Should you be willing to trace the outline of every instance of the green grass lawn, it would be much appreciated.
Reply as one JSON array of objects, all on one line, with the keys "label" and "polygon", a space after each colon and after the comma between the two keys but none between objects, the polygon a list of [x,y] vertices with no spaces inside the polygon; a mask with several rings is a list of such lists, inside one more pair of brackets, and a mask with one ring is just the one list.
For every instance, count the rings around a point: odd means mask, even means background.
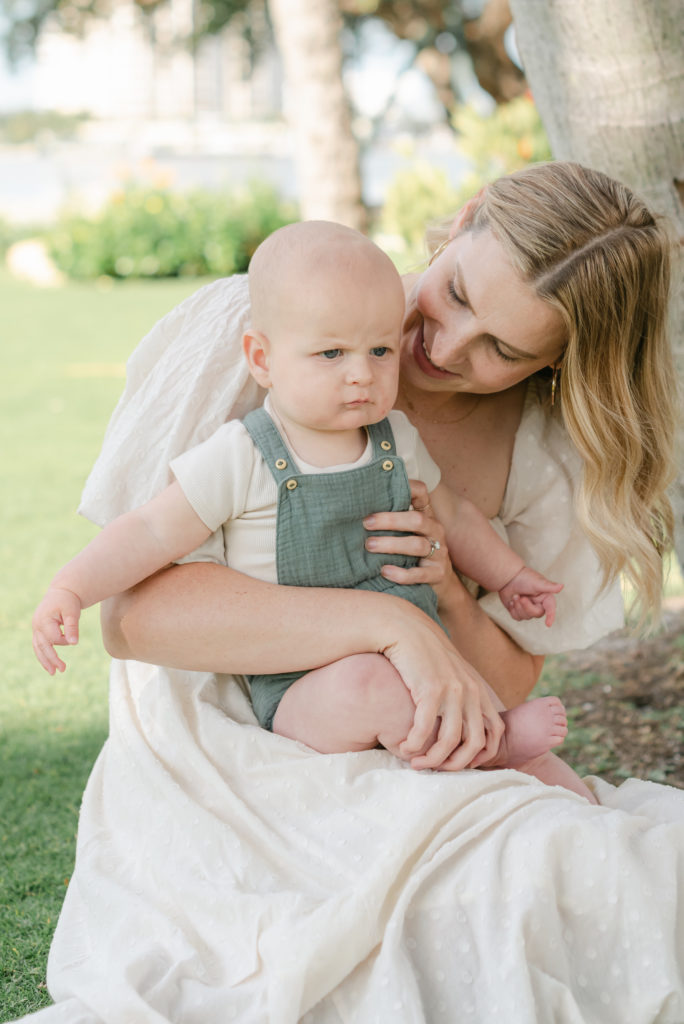
[{"label": "green grass lawn", "polygon": [[73,863],[78,808],[85,782],[106,735],[108,659],[100,643],[97,610],[84,613],[81,646],[69,655],[67,673],[50,678],[37,663],[30,645],[31,612],[54,571],[87,542],[97,529],[75,514],[82,486],[99,448],[108,419],[124,384],[124,361],[137,342],[159,317],[203,283],[191,280],[118,284],[108,290],[74,283],[59,289],[41,290],[0,273],[0,307],[2,311],[3,391],[0,424],[1,529],[0,624],[2,671],[0,678],[0,1021],[8,1021],[50,1002],[44,984],[47,952]]}]

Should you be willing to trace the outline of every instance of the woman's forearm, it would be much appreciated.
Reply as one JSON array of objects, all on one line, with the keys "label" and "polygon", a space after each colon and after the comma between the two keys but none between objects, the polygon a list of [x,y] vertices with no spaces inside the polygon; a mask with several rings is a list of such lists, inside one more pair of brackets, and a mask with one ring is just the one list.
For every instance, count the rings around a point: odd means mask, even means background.
[{"label": "woman's forearm", "polygon": [[440,605],[440,617],[449,631],[452,641],[462,655],[485,679],[507,707],[513,707],[527,698],[538,680],[544,664],[544,657],[526,652],[507,634],[494,623],[459,581],[455,578],[447,608]]},{"label": "woman's forearm", "polygon": [[379,651],[394,641],[410,624],[428,622],[424,614],[402,599],[365,591],[287,587],[265,583],[214,563],[189,563],[170,567],[102,605],[102,624],[105,647],[114,657],[127,658],[183,669],[232,673],[268,673],[315,668],[351,654]]},{"label": "woman's forearm", "polygon": [[416,709],[414,722],[405,742],[408,757],[421,754],[419,767],[437,768],[457,751],[458,768],[470,763],[487,742],[487,731],[496,728],[499,716],[480,675],[456,649],[441,626],[407,600],[385,593],[349,589],[288,587],[264,583],[213,563],[188,563],[165,570],[103,606],[103,633],[108,651],[117,658],[129,658],[182,669],[231,673],[272,673],[312,669],[354,654],[382,653],[396,669],[410,693]]}]

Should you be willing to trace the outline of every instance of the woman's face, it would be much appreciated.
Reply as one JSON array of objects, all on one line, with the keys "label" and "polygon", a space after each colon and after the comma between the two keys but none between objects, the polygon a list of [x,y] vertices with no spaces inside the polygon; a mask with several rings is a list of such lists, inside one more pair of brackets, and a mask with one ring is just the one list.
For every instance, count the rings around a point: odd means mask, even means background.
[{"label": "woman's face", "polygon": [[489,230],[459,234],[420,277],[409,293],[402,345],[402,375],[406,382],[422,390],[484,394],[506,390],[542,368],[557,362],[562,354],[565,342],[565,330],[559,312],[535,294],[510,263],[503,248]]}]

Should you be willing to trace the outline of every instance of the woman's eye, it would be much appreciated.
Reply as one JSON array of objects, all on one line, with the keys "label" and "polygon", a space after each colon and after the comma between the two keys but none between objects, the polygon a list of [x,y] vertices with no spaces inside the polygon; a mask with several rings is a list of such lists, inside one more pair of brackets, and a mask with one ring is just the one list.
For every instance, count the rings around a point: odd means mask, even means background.
[{"label": "woman's eye", "polygon": [[389,348],[386,346],[378,346],[371,349],[371,355],[378,357],[383,357],[389,352]]},{"label": "woman's eye", "polygon": [[325,350],[320,353],[325,359],[331,360],[337,358],[341,354],[341,350],[339,349],[333,349]]},{"label": "woman's eye", "polygon": [[497,341],[492,339],[492,344],[495,352],[498,357],[503,360],[507,362],[517,362],[516,358],[507,354],[501,349]]},{"label": "woman's eye", "polygon": [[456,292],[453,281],[450,280],[448,284],[448,289],[450,298],[458,304],[464,306],[466,304],[462,297]]}]

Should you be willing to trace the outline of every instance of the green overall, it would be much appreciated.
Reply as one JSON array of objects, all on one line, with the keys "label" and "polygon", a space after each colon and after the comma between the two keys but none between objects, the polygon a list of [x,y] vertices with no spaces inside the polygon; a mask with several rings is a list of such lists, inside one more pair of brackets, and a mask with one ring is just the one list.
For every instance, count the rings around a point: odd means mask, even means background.
[{"label": "green overall", "polygon": [[[418,561],[413,557],[370,552],[364,547],[368,534],[362,524],[364,518],[374,512],[407,510],[410,505],[410,488],[404,462],[397,454],[392,427],[387,419],[367,428],[373,447],[372,460],[363,466],[345,471],[315,474],[300,473],[281,436],[267,412],[260,408],[245,416],[244,425],[269,468],[277,485],[276,560],[278,583],[296,586],[350,588],[390,592],[409,600],[438,622],[436,595],[428,584],[397,584],[380,575],[381,566],[390,563],[408,568]],[[279,703],[287,689],[308,670],[249,677],[253,707],[261,725],[270,730]]]}]

